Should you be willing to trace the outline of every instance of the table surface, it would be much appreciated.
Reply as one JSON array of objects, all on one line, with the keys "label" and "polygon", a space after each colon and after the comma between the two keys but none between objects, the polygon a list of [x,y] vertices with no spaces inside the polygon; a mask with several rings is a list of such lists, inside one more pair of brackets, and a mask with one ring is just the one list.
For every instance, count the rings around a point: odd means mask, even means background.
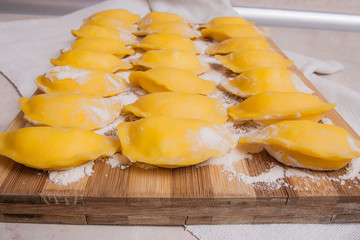
[{"label": "table surface", "polygon": [[[358,64],[360,61],[360,52],[358,46],[360,39],[360,32],[346,32],[291,28],[269,27],[272,39],[282,50],[294,52],[309,56],[323,60],[335,60],[341,62],[345,68],[344,70],[335,74],[321,76],[331,81],[337,82],[360,93],[360,80],[358,76]],[[182,227],[140,226],[83,226],[36,224],[0,223],[0,239],[63,239],[67,236],[72,236],[73,239],[82,239],[86,238],[91,239],[102,239],[106,236],[107,239],[114,239],[120,236],[126,239],[136,239],[140,238],[153,239],[168,239],[171,235],[171,239],[197,239]],[[18,103],[20,95],[11,83],[7,81],[6,76],[0,75],[0,96],[2,96],[2,101],[0,101],[0,108],[3,112],[0,115],[0,132],[4,131],[20,110]],[[44,18],[48,16],[29,15],[0,14],[0,21],[8,21],[22,19]]]}]

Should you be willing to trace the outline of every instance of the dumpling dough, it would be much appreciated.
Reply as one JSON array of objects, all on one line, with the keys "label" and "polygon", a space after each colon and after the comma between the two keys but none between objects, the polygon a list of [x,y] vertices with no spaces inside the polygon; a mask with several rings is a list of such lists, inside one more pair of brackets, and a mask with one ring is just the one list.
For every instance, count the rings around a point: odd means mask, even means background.
[{"label": "dumpling dough", "polygon": [[205,71],[206,69],[200,62],[196,56],[196,55],[192,53],[187,51],[171,50],[151,50],[146,52],[138,59],[132,60],[131,63],[135,66],[142,66],[146,68],[166,67],[170,67],[182,69],[190,72],[195,74],[199,74]]},{"label": "dumpling dough", "polygon": [[118,29],[120,28],[131,32],[135,32],[137,29],[135,26],[128,23],[124,21],[118,19],[100,16],[95,16],[94,17],[90,17],[90,18],[85,20],[85,24],[88,25],[95,25],[101,27],[109,28]]},{"label": "dumpling dough", "polygon": [[216,86],[215,82],[205,80],[201,78],[190,72],[175,68],[171,68],[162,67],[158,68],[154,68],[143,72],[142,71],[132,72],[129,77],[130,83],[134,85],[139,86],[148,92],[152,93],[155,92],[172,92],[195,93],[202,94],[206,95],[213,91]]},{"label": "dumpling dough", "polygon": [[228,110],[229,115],[235,120],[241,122],[251,120],[265,124],[270,124],[281,121],[288,120],[309,120],[317,122],[322,118],[324,114],[334,108],[336,104],[328,104],[318,99],[316,96],[304,93],[296,92],[287,93],[275,92],[264,92],[250,97],[244,101],[236,105],[229,107]]},{"label": "dumpling dough", "polygon": [[120,20],[128,23],[131,24],[137,23],[140,19],[140,15],[136,14],[134,14],[124,9],[110,9],[112,10],[107,10],[96,13],[91,16],[92,17],[98,16],[111,18],[118,19]]},{"label": "dumpling dough", "polygon": [[202,29],[201,32],[202,36],[205,37],[213,39],[219,42],[221,42],[228,39],[237,38],[266,38],[266,35],[259,30],[261,29],[250,26],[245,26],[238,24],[230,24],[226,25],[222,25],[218,27],[214,28]]},{"label": "dumpling dough", "polygon": [[271,48],[266,40],[261,38],[236,38],[234,39],[229,39],[222,42],[214,46],[211,46],[206,49],[206,53],[210,55],[223,54],[227,54],[239,51],[250,49],[267,50],[271,50]]},{"label": "dumpling dough", "polygon": [[147,35],[155,33],[165,33],[181,35],[186,37],[193,38],[197,38],[200,36],[189,24],[182,22],[155,22],[157,23],[152,23],[148,25],[143,26],[136,34],[139,35]]},{"label": "dumpling dough", "polygon": [[285,121],[274,124],[262,129],[257,132],[251,133],[240,138],[239,144],[253,143],[257,143],[265,146],[265,148],[274,158],[283,163],[290,166],[318,170],[334,170],[342,168],[352,159],[360,157],[360,144],[359,140],[355,139],[343,128],[333,125],[327,125],[305,120],[297,120],[295,121]]},{"label": "dumpling dough", "polygon": [[124,42],[108,38],[81,38],[76,40],[75,40],[71,47],[72,50],[83,50],[99,52],[111,54],[116,56],[117,57],[122,58],[128,55],[132,55],[135,51],[134,50],[127,47]]},{"label": "dumpling dough", "polygon": [[142,162],[162,167],[171,168],[193,165],[204,161],[212,157],[217,157],[225,155],[234,145],[230,136],[226,134],[223,130],[215,125],[203,120],[195,119],[171,118],[156,116],[146,118],[133,122],[124,122],[119,124],[117,128],[121,144],[123,154],[128,157],[131,162]]},{"label": "dumpling dough", "polygon": [[245,26],[253,26],[254,24],[254,22],[250,22],[241,17],[218,17],[213,19],[207,24],[202,26],[204,27],[207,28],[214,28],[219,27],[223,25],[235,24]]},{"label": "dumpling dough", "polygon": [[127,70],[133,67],[129,64],[122,62],[119,58],[114,56],[110,54],[91,51],[79,50],[71,50],[64,53],[57,58],[59,59],[50,59],[51,63],[56,66],[63,66],[67,65],[77,67],[93,68],[103,70],[109,72],[115,72],[119,70]]},{"label": "dumpling dough", "polygon": [[261,93],[266,92],[274,91],[275,92],[298,92],[293,80],[296,76],[295,74],[284,68],[256,68],[249,71],[244,72],[237,76],[232,80],[225,80],[221,82],[221,86],[231,93],[241,97],[247,97]]},{"label": "dumpling dough", "polygon": [[112,122],[115,118],[119,116],[121,109],[121,103],[117,101],[85,94],[63,93],[48,93],[34,96],[30,99],[22,97],[20,100],[20,106],[25,115],[25,118],[32,123],[39,125],[45,125],[59,127],[77,127],[90,130],[101,128]]},{"label": "dumpling dough", "polygon": [[165,22],[186,22],[186,20],[178,14],[165,12],[150,12],[144,17],[140,20],[138,24],[140,29],[147,25],[154,23]]},{"label": "dumpling dough", "polygon": [[77,166],[100,157],[110,156],[116,153],[120,146],[119,141],[103,135],[99,135],[91,131],[77,128],[34,127],[29,127],[20,129],[10,132],[0,133],[0,154],[10,158],[19,163],[32,168],[48,170],[58,170]]},{"label": "dumpling dough", "polygon": [[136,38],[135,36],[128,31],[123,29],[116,29],[101,27],[93,25],[84,25],[78,30],[72,30],[71,32],[75,37],[80,38],[108,38],[120,41],[122,41],[126,44],[130,44],[134,42]]},{"label": "dumpling dough", "polygon": [[37,85],[42,91],[52,93],[82,93],[91,94],[99,96],[111,96],[119,94],[125,91],[128,84],[125,79],[114,74],[105,71],[93,69],[84,69],[66,66],[58,66],[50,69],[43,75],[39,76],[36,80]]},{"label": "dumpling dough", "polygon": [[132,47],[136,48],[140,48],[146,51],[149,50],[178,50],[189,51],[195,53],[199,53],[199,52],[195,47],[194,43],[188,38],[181,35],[164,33],[158,33],[156,34],[151,34],[145,37],[141,42],[136,44],[132,44]]},{"label": "dumpling dough", "polygon": [[202,95],[176,92],[160,92],[158,93],[154,93],[143,96],[134,103],[124,106],[124,111],[132,112],[134,115],[142,117],[156,116],[160,116],[178,118],[183,118],[200,119],[208,121],[215,124],[224,124],[227,119],[227,112],[220,102],[216,99]]},{"label": "dumpling dough", "polygon": [[292,61],[281,56],[279,53],[271,51],[253,50],[244,50],[244,51],[232,53],[224,56],[216,55],[215,58],[222,62],[224,66],[236,73],[239,73],[251,70],[257,68],[269,67],[286,68],[294,64]]}]

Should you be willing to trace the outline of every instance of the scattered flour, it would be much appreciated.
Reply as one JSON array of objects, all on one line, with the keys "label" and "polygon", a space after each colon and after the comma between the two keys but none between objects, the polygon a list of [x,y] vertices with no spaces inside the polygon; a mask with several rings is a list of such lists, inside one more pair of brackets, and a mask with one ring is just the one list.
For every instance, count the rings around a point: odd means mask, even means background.
[{"label": "scattered flour", "polygon": [[57,80],[72,79],[81,85],[86,83],[90,78],[87,76],[92,72],[90,71],[74,68],[72,68],[68,66],[58,66],[52,68],[46,72],[45,77],[46,78],[53,82],[56,77]]},{"label": "scattered flour", "polygon": [[334,123],[328,118],[323,117],[321,120],[321,122],[325,124],[334,125]]},{"label": "scattered flour", "polygon": [[121,154],[117,153],[116,154],[108,158],[106,162],[109,165],[113,168],[120,167],[118,168],[124,169],[130,167],[131,163],[127,157]]},{"label": "scattered flour", "polygon": [[201,53],[199,54],[205,54],[206,49],[210,46],[214,45],[214,43],[209,41],[204,41],[197,40],[193,41],[194,44],[196,49]]},{"label": "scattered flour", "polygon": [[79,181],[79,180],[85,176],[91,176],[94,171],[93,172],[92,168],[94,164],[94,161],[91,161],[87,163],[76,167],[65,170],[53,171],[49,171],[49,180],[56,184],[60,185],[64,185],[64,186],[70,183]]}]

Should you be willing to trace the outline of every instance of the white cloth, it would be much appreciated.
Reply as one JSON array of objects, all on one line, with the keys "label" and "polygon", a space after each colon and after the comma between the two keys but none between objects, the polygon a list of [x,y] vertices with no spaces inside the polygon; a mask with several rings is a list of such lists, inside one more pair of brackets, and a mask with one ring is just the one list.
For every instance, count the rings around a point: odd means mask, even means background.
[{"label": "white cloth", "polygon": [[[215,16],[236,15],[228,0],[214,0],[210,1],[202,0],[188,0],[184,1],[168,0],[142,0],[122,1],[110,0],[85,9],[57,18],[0,23],[0,51],[1,55],[0,62],[0,70],[17,88],[22,96],[29,97],[36,90],[34,79],[51,67],[49,59],[58,57],[59,50],[69,45],[74,39],[70,33],[70,29],[77,29],[82,23],[82,19],[96,12],[112,8],[123,8],[143,16],[151,10],[175,12],[183,16],[191,22],[206,22]],[[358,239],[359,224],[335,225],[284,225],[275,224],[271,225],[255,225],[189,226],[185,228],[200,239],[271,239]],[[360,95],[356,92],[317,76],[315,73],[331,74],[342,69],[341,63],[333,62],[325,62],[287,52],[287,54],[305,74],[322,94],[331,102],[337,103],[337,109],[349,124],[359,133],[360,129],[360,124],[357,120],[360,116],[359,106],[360,100]]]}]

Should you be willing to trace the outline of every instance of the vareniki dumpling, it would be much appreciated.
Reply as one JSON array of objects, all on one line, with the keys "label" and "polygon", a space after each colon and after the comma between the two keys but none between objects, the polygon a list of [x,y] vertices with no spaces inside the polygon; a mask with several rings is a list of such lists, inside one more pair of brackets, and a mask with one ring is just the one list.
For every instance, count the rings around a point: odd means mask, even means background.
[{"label": "vareniki dumpling", "polygon": [[43,75],[39,76],[36,80],[37,85],[42,91],[52,93],[82,93],[91,94],[99,96],[111,96],[119,94],[125,91],[128,84],[125,79],[116,75],[102,70],[90,69],[85,69],[73,67],[65,66],[58,66],[50,69]]},{"label": "vareniki dumpling", "polygon": [[132,112],[134,115],[142,117],[157,116],[161,116],[177,118],[188,118],[205,120],[215,124],[223,124],[227,119],[227,112],[220,102],[216,99],[202,95],[176,92],[161,92],[157,93],[154,93],[143,96],[134,103],[124,106],[124,111]]},{"label": "vareniki dumpling", "polygon": [[140,29],[147,25],[154,23],[167,22],[186,22],[186,20],[178,14],[165,12],[150,12],[138,22],[139,27]]},{"label": "vareniki dumpling", "polygon": [[119,58],[114,56],[110,54],[98,52],[81,50],[71,50],[66,52],[61,55],[56,59],[50,59],[51,63],[56,66],[64,66],[66,65],[78,67],[93,68],[103,70],[109,72],[115,72],[119,70],[127,70],[133,67],[129,64],[122,62]]},{"label": "vareniki dumpling", "polygon": [[189,51],[194,53],[198,53],[199,52],[195,47],[194,43],[188,38],[181,35],[164,33],[158,33],[156,34],[151,34],[145,37],[141,42],[136,44],[132,44],[132,47],[136,48],[140,48],[146,51],[149,50],[180,50]]},{"label": "vareniki dumpling", "polygon": [[140,15],[136,14],[134,14],[124,9],[110,9],[112,10],[107,10],[96,13],[91,16],[92,17],[96,17],[96,16],[112,18],[121,20],[130,24],[132,24],[137,23],[140,19]]},{"label": "vareniki dumpling", "polygon": [[342,168],[352,159],[360,157],[360,144],[359,140],[355,139],[343,128],[333,125],[322,124],[304,120],[297,120],[295,121],[285,121],[274,124],[262,129],[257,132],[251,133],[240,138],[239,144],[256,143],[264,145],[266,150],[277,160],[287,165],[295,167],[306,168],[317,170],[333,170]]},{"label": "vareniki dumpling", "polygon": [[132,60],[131,63],[136,66],[142,66],[146,68],[166,67],[170,67],[182,69],[190,72],[195,74],[199,74],[205,71],[206,69],[200,62],[195,54],[191,52],[187,51],[171,50],[151,50],[146,52],[138,59]]},{"label": "vareniki dumpling", "polygon": [[241,97],[247,97],[261,93],[266,92],[274,91],[275,92],[298,92],[293,80],[297,77],[297,76],[285,68],[255,68],[255,69],[248,71],[242,73],[231,80],[225,80],[221,82],[221,86],[231,93]]},{"label": "vareniki dumpling", "polygon": [[229,17],[218,17],[211,20],[208,24],[204,25],[203,26],[203,27],[208,28],[214,28],[219,27],[223,25],[236,24],[246,26],[250,26],[254,25],[254,22],[250,22],[241,17],[231,17],[227,16]]},{"label": "vareniki dumpling", "polygon": [[233,39],[229,39],[222,42],[216,45],[208,47],[205,52],[210,55],[223,54],[227,54],[239,51],[250,49],[267,50],[271,50],[271,49],[268,43],[265,39],[259,38],[237,38]]},{"label": "vareniki dumpling", "polygon": [[226,25],[222,25],[217,27],[205,29],[202,29],[201,32],[202,36],[205,37],[213,39],[219,42],[221,42],[228,39],[237,38],[266,38],[266,36],[261,33],[259,29],[251,26],[245,26],[238,24],[230,24]]},{"label": "vareniki dumpling", "polygon": [[97,134],[91,131],[77,128],[36,127],[27,127],[10,132],[0,133],[0,154],[10,158],[19,163],[32,168],[48,170],[58,170],[77,166],[100,157],[111,156],[116,153],[120,146],[119,141],[109,137]]},{"label": "vareniki dumpling", "polygon": [[165,33],[181,35],[186,37],[193,38],[198,38],[199,34],[188,24],[183,22],[155,22],[157,23],[152,23],[148,25],[143,26],[136,34],[139,35],[147,35],[155,33]]},{"label": "vareniki dumpling", "polygon": [[134,85],[139,86],[148,92],[152,93],[155,92],[178,92],[189,93],[208,94],[214,90],[216,86],[215,82],[205,80],[201,78],[190,72],[176,68],[161,67],[151,69],[144,72],[140,71],[132,72],[129,77],[130,83]]},{"label": "vareniki dumpling", "polygon": [[202,162],[212,157],[217,157],[225,155],[234,146],[233,139],[219,127],[206,121],[197,119],[171,118],[155,116],[146,118],[133,122],[124,122],[119,124],[117,128],[121,144],[123,154],[128,157],[131,162],[142,162],[162,167],[171,168],[192,165]]},{"label": "vareniki dumpling", "polygon": [[131,32],[135,32],[137,29],[135,26],[128,23],[124,21],[118,19],[101,16],[94,16],[87,19],[86,18],[85,24],[88,25],[95,25],[101,27],[117,29],[123,29]]},{"label": "vareniki dumpling", "polygon": [[50,93],[33,96],[29,99],[24,97],[20,99],[20,106],[25,115],[25,118],[32,123],[39,125],[45,125],[59,127],[77,127],[90,130],[101,128],[112,122],[115,118],[119,116],[121,109],[121,103],[117,101],[85,94],[63,93]]},{"label": "vareniki dumpling", "polygon": [[281,121],[288,120],[309,120],[317,122],[321,119],[326,112],[334,108],[336,104],[328,104],[318,99],[316,96],[309,94],[297,92],[286,93],[276,92],[265,92],[248,98],[239,104],[229,107],[228,110],[229,115],[235,120],[241,122],[251,120],[265,124],[270,124]]},{"label": "vareniki dumpling", "polygon": [[238,52],[232,53],[224,56],[216,55],[215,58],[222,62],[223,65],[231,70],[236,73],[239,73],[257,68],[269,67],[286,68],[294,64],[292,61],[283,57],[283,56],[276,52],[271,51],[253,50],[246,50]]}]

